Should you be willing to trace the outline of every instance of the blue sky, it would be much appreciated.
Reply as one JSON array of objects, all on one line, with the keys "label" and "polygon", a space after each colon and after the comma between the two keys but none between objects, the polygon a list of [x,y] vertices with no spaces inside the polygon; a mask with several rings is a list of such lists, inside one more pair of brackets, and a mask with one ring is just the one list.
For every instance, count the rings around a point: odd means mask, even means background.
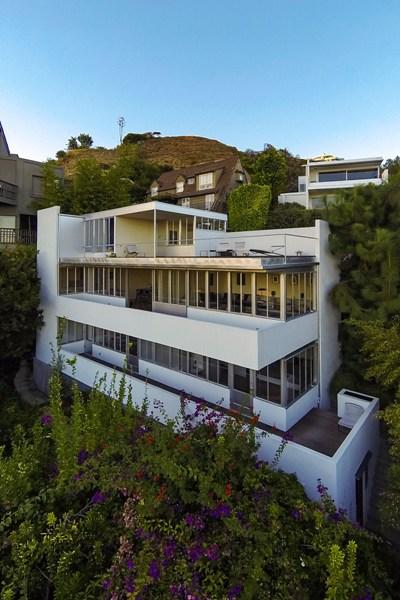
[{"label": "blue sky", "polygon": [[267,142],[305,157],[327,152],[343,156],[392,156],[400,153],[400,35],[400,2],[396,0],[334,0],[247,0],[68,0],[0,0],[0,117],[12,151],[31,158],[44,159],[64,147],[69,136],[89,132],[97,145],[112,147],[118,142],[118,116],[126,118],[126,132],[156,130],[165,135],[199,135],[215,138],[238,147],[260,149]]}]

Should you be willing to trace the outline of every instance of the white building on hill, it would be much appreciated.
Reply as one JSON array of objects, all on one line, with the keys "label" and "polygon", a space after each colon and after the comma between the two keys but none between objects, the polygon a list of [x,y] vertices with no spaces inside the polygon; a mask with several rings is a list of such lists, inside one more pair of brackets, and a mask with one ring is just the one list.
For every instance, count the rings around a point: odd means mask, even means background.
[{"label": "white building on hill", "polygon": [[341,190],[350,189],[357,186],[370,184],[379,185],[388,179],[388,171],[381,168],[383,157],[347,159],[337,158],[330,155],[323,155],[312,159],[308,159],[305,165],[305,175],[298,177],[298,192],[281,193],[278,198],[278,203],[299,203],[308,209],[319,208],[323,207],[325,202],[331,202]]},{"label": "white building on hill", "polygon": [[[179,412],[182,394],[194,403],[196,398],[222,410],[236,409],[246,416],[259,415],[258,427],[270,433],[261,443],[260,457],[270,461],[286,432],[290,440],[279,462],[280,469],[296,473],[311,497],[317,497],[317,483],[320,478],[338,505],[348,510],[350,517],[364,522],[377,448],[377,399],[343,390],[333,413],[328,391],[331,378],[340,363],[337,336],[338,315],[328,296],[339,275],[328,249],[328,226],[323,220],[308,228],[226,233],[227,216],[223,214],[154,201],[82,216],[61,215],[58,206],[38,212],[38,260],[45,325],[38,334],[35,368],[36,382],[45,389],[60,321],[66,319],[62,351],[66,358],[76,358],[74,377],[83,385],[92,386],[97,374],[121,377],[125,370],[136,401],[140,404],[146,392],[152,411],[162,419],[158,406],[160,399],[171,418]],[[73,369],[66,363],[64,372],[71,377]]]}]

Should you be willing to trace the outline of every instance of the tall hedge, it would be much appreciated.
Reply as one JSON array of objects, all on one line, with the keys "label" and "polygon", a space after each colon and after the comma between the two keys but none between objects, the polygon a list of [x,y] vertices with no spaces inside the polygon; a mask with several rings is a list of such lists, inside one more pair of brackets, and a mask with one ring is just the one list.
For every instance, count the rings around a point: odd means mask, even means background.
[{"label": "tall hedge", "polygon": [[265,228],[267,221],[268,213],[271,201],[271,190],[269,186],[265,185],[249,184],[237,188],[228,196],[228,224],[230,231],[245,231],[261,229]]}]

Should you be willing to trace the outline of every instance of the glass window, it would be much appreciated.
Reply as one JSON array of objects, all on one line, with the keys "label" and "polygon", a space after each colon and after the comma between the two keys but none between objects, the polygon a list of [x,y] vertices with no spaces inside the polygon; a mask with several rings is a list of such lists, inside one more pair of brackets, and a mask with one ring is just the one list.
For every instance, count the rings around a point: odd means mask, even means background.
[{"label": "glass window", "polygon": [[215,195],[213,194],[206,194],[205,197],[205,209],[207,210],[211,210],[214,203],[215,197]]},{"label": "glass window", "polygon": [[286,318],[289,319],[294,317],[314,310],[314,272],[298,272],[296,273],[286,273]]},{"label": "glass window", "polygon": [[250,314],[252,313],[252,291],[251,280],[252,278],[250,273],[232,272],[231,275],[231,308],[232,312],[240,312]]},{"label": "glass window", "polygon": [[179,270],[171,270],[171,303],[185,305],[186,303],[186,272]]},{"label": "glass window", "polygon": [[319,182],[323,182],[338,181],[346,180],[346,171],[332,171],[330,172],[319,172]]},{"label": "glass window", "polygon": [[227,311],[228,309],[228,280],[229,272],[218,272],[217,275],[218,284],[217,295],[217,309]]},{"label": "glass window", "polygon": [[204,356],[193,353],[189,353],[189,373],[198,377],[206,378],[206,359]]},{"label": "glass window", "polygon": [[256,396],[278,404],[281,404],[281,361],[277,361],[265,367],[256,373]]},{"label": "glass window", "polygon": [[59,270],[59,294],[67,294],[68,292],[68,268],[62,266]]},{"label": "glass window", "polygon": [[378,178],[378,169],[363,169],[359,170],[355,170],[349,171],[347,173],[347,179],[350,180],[354,180],[373,179]]},{"label": "glass window", "polygon": [[176,193],[182,193],[184,190],[184,181],[177,181],[176,184]]},{"label": "glass window", "polygon": [[316,372],[316,345],[313,345],[306,348],[285,360],[286,364],[287,380],[286,384],[287,390],[287,403],[289,404],[293,402],[310,389],[317,383]]},{"label": "glass window", "polygon": [[217,309],[218,304],[217,300],[218,286],[218,273],[210,271],[208,274],[208,307],[211,309]]},{"label": "glass window", "polygon": [[248,393],[250,392],[250,369],[236,365],[233,366],[234,383],[234,387],[236,390]]},{"label": "glass window", "polygon": [[209,173],[202,174],[198,176],[198,189],[200,190],[213,188],[214,187],[213,180],[213,173],[211,172]]}]

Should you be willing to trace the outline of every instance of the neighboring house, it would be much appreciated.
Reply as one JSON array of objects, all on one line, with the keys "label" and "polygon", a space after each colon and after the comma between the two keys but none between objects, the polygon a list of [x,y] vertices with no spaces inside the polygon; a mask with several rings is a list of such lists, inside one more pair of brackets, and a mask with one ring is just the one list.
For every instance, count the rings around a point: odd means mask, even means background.
[{"label": "neighboring house", "polygon": [[239,158],[234,156],[229,158],[206,163],[202,163],[163,173],[150,186],[150,197],[155,199],[171,201],[182,206],[221,212],[226,211],[226,199],[229,192],[239,185],[250,183],[250,177],[242,166]]},{"label": "neighboring house", "polygon": [[339,190],[354,188],[356,186],[370,184],[379,185],[387,179],[387,170],[382,170],[382,157],[368,158],[346,159],[337,158],[331,155],[323,155],[312,159],[308,159],[305,165],[305,175],[298,177],[298,192],[281,193],[278,198],[279,203],[298,203],[309,209],[323,207],[325,202],[329,202],[335,199],[336,195]]},{"label": "neighboring house", "polygon": [[[22,158],[15,154],[11,154],[4,131],[0,122],[0,243],[12,243],[18,242],[32,243],[36,242],[36,232],[37,224],[36,211],[32,210],[31,205],[33,200],[42,197],[42,162]],[[63,171],[61,167],[57,170],[59,177],[63,178]]]},{"label": "neighboring house", "polygon": [[337,504],[347,510],[351,519],[364,523],[376,458],[378,440],[377,399],[345,390],[338,396],[337,411],[332,411],[328,385],[339,364],[338,326],[339,314],[330,301],[331,290],[338,280],[338,270],[328,247],[329,226],[323,220],[308,228],[226,233],[227,215],[155,201],[81,216],[62,215],[58,206],[38,211],[38,264],[44,325],[38,332],[34,373],[39,388],[46,389],[58,332],[63,331],[61,354],[64,359],[62,370],[85,386],[92,386],[98,374],[111,383],[114,372],[118,384],[124,372],[134,400],[139,406],[146,395],[153,416],[163,421],[160,401],[171,418],[178,416],[183,398],[187,400],[187,410],[194,410],[196,401],[223,412],[238,411],[246,418],[258,417],[257,431],[269,433],[260,439],[259,457],[271,462],[285,435],[288,440],[278,466],[288,472],[295,472],[311,498],[316,498],[319,477]]}]

